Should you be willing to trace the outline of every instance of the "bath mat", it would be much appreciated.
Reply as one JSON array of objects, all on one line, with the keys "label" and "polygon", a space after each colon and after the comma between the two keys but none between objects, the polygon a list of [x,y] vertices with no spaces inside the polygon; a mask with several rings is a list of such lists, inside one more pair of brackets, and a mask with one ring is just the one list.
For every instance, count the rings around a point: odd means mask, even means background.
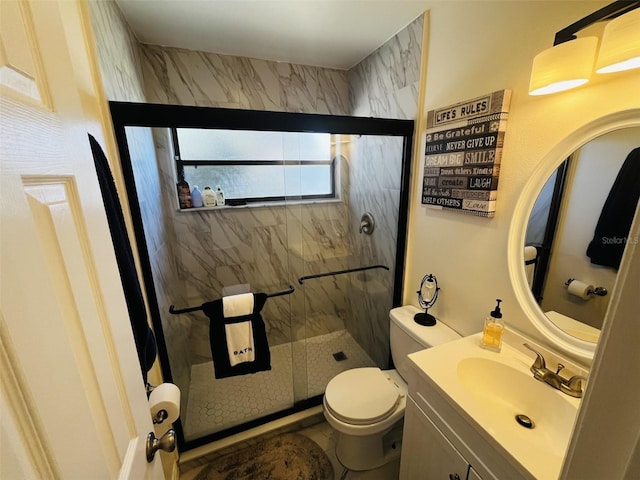
[{"label": "bath mat", "polygon": [[334,480],[333,468],[327,455],[317,444],[307,437],[294,433],[287,433],[262,441],[255,445],[223,456],[211,462],[192,480]]}]

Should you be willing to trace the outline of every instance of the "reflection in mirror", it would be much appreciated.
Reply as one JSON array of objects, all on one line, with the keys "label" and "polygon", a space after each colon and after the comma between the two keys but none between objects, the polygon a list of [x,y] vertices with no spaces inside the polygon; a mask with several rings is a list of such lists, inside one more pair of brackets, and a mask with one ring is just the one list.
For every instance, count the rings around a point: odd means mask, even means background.
[{"label": "reflection in mirror", "polygon": [[[616,277],[620,254],[604,255],[612,258],[605,260],[594,252],[595,248],[621,252],[629,240],[627,236],[640,191],[640,127],[618,129],[586,143],[561,164],[544,185],[532,210],[526,232],[525,249],[525,268],[532,293],[541,309],[552,322],[567,333],[582,340],[597,342]],[[578,281],[589,286],[605,288],[609,294],[602,296],[586,293],[578,296]],[[566,286],[570,279],[575,279],[572,288]]]}]

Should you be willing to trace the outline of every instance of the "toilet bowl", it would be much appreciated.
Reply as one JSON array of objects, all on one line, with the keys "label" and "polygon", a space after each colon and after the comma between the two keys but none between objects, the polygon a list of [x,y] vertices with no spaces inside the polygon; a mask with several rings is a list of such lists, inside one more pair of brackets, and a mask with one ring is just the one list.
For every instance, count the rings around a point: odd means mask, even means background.
[{"label": "toilet bowl", "polygon": [[390,310],[390,333],[392,357],[397,369],[384,370],[374,367],[357,368],[345,371],[335,376],[327,385],[323,400],[323,412],[327,422],[337,433],[336,455],[341,464],[349,470],[368,470],[380,467],[400,455],[400,448],[402,437],[402,424],[406,403],[407,392],[408,354],[460,338],[458,334],[439,321],[433,326],[425,327],[414,322],[413,316],[421,311],[411,305]]},{"label": "toilet bowl", "polygon": [[403,416],[406,403],[407,385],[395,370],[384,371],[374,367],[347,370],[334,377],[328,385],[324,395],[323,404],[328,416],[327,421],[336,431],[356,436],[362,436],[375,434],[386,431],[391,427]]}]

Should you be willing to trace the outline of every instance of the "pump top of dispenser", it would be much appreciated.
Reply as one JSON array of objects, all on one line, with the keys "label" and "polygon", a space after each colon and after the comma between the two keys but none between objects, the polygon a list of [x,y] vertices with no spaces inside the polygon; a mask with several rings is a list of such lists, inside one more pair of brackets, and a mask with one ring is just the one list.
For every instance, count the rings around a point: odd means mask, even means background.
[{"label": "pump top of dispenser", "polygon": [[502,318],[502,314],[500,310],[500,303],[503,301],[500,299],[496,299],[497,303],[497,304],[494,310],[490,312],[490,316],[494,318]]}]

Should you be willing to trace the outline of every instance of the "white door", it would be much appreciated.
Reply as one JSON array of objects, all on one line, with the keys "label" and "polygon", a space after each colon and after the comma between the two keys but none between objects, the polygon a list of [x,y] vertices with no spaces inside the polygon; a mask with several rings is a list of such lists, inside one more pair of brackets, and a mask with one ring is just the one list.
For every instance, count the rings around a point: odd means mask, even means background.
[{"label": "white door", "polygon": [[100,121],[100,104],[97,100],[95,63],[86,37],[87,7],[78,1],[26,1],[0,0],[0,172],[1,240],[0,316],[1,396],[0,478],[85,479],[162,479],[163,475],[159,455],[150,465],[145,458],[146,437],[153,427],[87,135],[90,131],[99,140],[104,139]]}]

